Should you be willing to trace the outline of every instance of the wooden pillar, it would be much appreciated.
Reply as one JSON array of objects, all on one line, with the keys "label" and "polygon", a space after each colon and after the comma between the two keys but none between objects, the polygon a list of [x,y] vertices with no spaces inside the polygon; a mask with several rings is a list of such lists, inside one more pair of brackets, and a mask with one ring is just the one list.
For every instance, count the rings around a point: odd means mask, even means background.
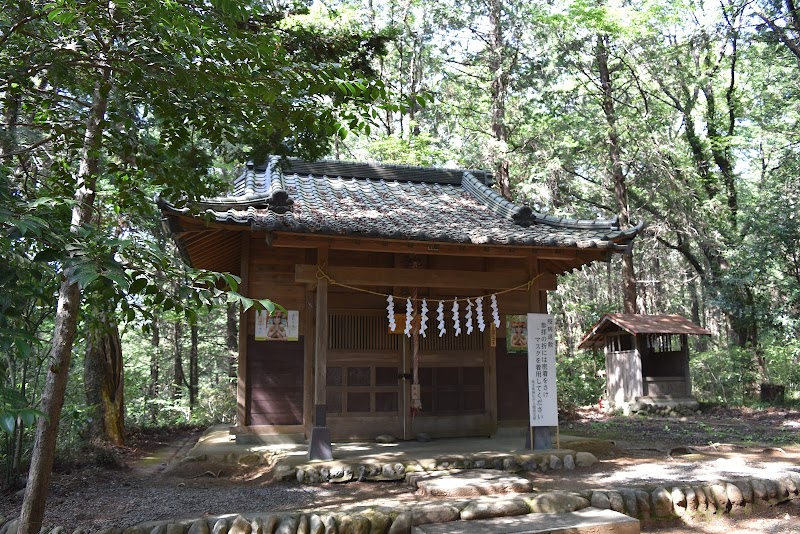
[{"label": "wooden pillar", "polygon": [[[309,460],[333,460],[330,432],[327,426],[327,413],[326,398],[328,327],[328,280],[324,278],[318,278],[317,285],[315,307],[315,341],[314,420],[308,452]],[[318,249],[318,266],[324,269],[327,263],[327,249]]]},{"label": "wooden pillar", "polygon": [[[238,350],[237,381],[237,415],[236,426],[243,427],[249,425],[248,414],[247,391],[247,364],[248,330],[247,312],[240,310]],[[250,239],[250,231],[241,232],[240,243],[241,252],[240,256],[241,260],[240,267],[241,283],[239,287],[240,294],[247,296],[249,281]]]},{"label": "wooden pillar", "polygon": [[[534,426],[526,439],[526,448],[537,450],[553,449],[550,427],[542,426]],[[529,296],[528,312],[533,313],[546,313],[546,305],[542,308],[543,302],[540,289],[542,285],[540,279],[530,287]],[[528,276],[532,279],[536,278],[540,273],[538,259],[534,257],[529,257],[528,262]],[[530,377],[528,377],[528,383],[530,383]],[[530,442],[532,437],[533,443]]]},{"label": "wooden pillar", "polygon": [[[489,313],[485,318],[487,328],[484,335],[485,403],[489,419],[488,435],[493,435],[497,433],[498,425],[498,412],[497,375],[497,347],[491,345],[491,327],[488,326],[491,321],[491,316]],[[490,258],[484,258],[483,263],[483,270],[487,272],[492,272],[492,262]],[[485,287],[479,289],[481,294],[491,293]]]},{"label": "wooden pillar", "polygon": [[685,383],[685,397],[692,397],[692,388],[689,358],[688,339],[688,335],[682,334],[680,338],[681,340],[681,347],[683,368]]},{"label": "wooden pillar", "polygon": [[[312,283],[305,283],[303,291],[304,300],[301,325],[304,351],[303,396],[303,419],[304,435],[306,439],[310,439],[313,426],[314,386],[314,364],[315,352],[314,325],[315,320],[314,315],[316,308],[315,302],[316,294],[316,282]],[[316,249],[307,249],[305,265],[313,265],[316,260]]]}]

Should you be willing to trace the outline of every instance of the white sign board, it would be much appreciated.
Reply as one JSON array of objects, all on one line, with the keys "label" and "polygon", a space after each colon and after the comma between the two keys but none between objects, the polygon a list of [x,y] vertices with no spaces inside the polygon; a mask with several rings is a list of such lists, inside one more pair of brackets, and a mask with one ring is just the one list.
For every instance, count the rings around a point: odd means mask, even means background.
[{"label": "white sign board", "polygon": [[529,402],[530,426],[558,426],[556,379],[555,342],[555,328],[553,315],[547,314],[536,314],[527,314]]}]

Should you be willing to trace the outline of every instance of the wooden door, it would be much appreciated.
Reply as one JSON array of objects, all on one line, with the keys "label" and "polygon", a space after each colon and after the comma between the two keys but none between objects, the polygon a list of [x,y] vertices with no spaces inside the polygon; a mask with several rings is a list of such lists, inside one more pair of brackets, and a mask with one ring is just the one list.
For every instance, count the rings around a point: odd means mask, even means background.
[{"label": "wooden door", "polygon": [[256,341],[250,338],[248,346],[247,373],[247,398],[249,419],[248,425],[303,425],[304,342],[302,335],[298,341]]},{"label": "wooden door", "polygon": [[528,360],[527,353],[508,353],[506,349],[506,340],[498,337],[496,351],[497,383],[496,387],[497,395],[497,415],[500,422],[522,421],[525,426],[529,418],[528,391]]}]

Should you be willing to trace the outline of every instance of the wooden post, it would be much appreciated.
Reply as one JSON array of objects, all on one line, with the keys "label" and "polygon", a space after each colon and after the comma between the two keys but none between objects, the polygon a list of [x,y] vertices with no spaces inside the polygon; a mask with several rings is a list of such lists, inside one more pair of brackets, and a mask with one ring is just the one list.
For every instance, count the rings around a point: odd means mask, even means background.
[{"label": "wooden post", "polygon": [[685,383],[685,395],[687,398],[692,396],[692,386],[690,369],[689,358],[688,339],[688,335],[684,334],[680,336],[681,342],[681,353]]},{"label": "wooden post", "polygon": [[[327,415],[326,396],[328,328],[328,279],[319,277],[317,284],[315,315],[315,378],[314,401],[314,424],[312,430],[308,453],[310,460],[333,460],[330,432],[327,426]],[[327,249],[318,249],[318,265],[323,269],[327,262]]]},{"label": "wooden post", "polygon": [[[534,426],[531,435],[531,448],[535,450],[544,450],[553,448],[551,435],[549,427],[541,426]],[[539,289],[540,285],[537,280],[530,289],[529,294],[529,304],[528,309],[530,313],[546,313],[546,307],[542,310],[542,300]],[[535,279],[539,274],[539,270],[538,259],[535,257],[529,257],[528,264],[528,273],[529,279]],[[530,384],[530,376],[528,379]]]},{"label": "wooden post", "polygon": [[[237,415],[236,426],[243,427],[249,425],[247,399],[247,364],[248,330],[247,312],[240,311],[239,328],[237,379]],[[242,232],[240,237],[241,243],[241,259],[240,268],[241,282],[239,290],[241,294],[247,296],[249,284],[250,232]]]},{"label": "wooden post", "polygon": [[[316,284],[306,283],[303,292],[304,299],[301,325],[304,355],[303,390],[303,419],[304,435],[306,439],[310,439],[313,426],[314,400],[314,369],[315,347],[314,330],[315,319],[314,315],[315,309]],[[307,249],[306,254],[306,264],[316,262],[316,250]]]}]

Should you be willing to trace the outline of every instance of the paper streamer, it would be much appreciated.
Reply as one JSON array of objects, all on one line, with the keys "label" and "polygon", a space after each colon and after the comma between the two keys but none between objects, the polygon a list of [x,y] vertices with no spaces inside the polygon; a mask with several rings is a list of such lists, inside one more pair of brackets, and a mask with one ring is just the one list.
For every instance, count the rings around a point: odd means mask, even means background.
[{"label": "paper streamer", "polygon": [[389,329],[390,331],[394,331],[396,329],[396,325],[394,313],[394,300],[392,295],[387,296],[387,314]]},{"label": "paper streamer", "polygon": [[420,331],[421,337],[426,337],[427,324],[428,318],[427,316],[428,310],[426,299],[423,298],[421,306]]},{"label": "paper streamer", "polygon": [[405,327],[404,332],[407,337],[411,337],[411,333],[413,316],[413,306],[411,298],[407,298],[406,305],[406,316]]},{"label": "paper streamer", "polygon": [[452,310],[452,318],[453,322],[454,334],[456,337],[460,335],[461,331],[459,312],[459,308],[458,299],[456,298],[453,303]]},{"label": "paper streamer", "polygon": [[485,328],[485,324],[483,312],[483,297],[477,297],[475,302],[476,308],[476,319],[479,331],[484,333]]},{"label": "paper streamer", "polygon": [[500,328],[500,320],[497,302],[496,294],[491,294],[491,305],[493,321],[496,328]]},{"label": "paper streamer", "polygon": [[437,312],[438,327],[439,333],[439,337],[441,337],[445,334],[446,330],[444,312],[444,301],[439,301]]}]

